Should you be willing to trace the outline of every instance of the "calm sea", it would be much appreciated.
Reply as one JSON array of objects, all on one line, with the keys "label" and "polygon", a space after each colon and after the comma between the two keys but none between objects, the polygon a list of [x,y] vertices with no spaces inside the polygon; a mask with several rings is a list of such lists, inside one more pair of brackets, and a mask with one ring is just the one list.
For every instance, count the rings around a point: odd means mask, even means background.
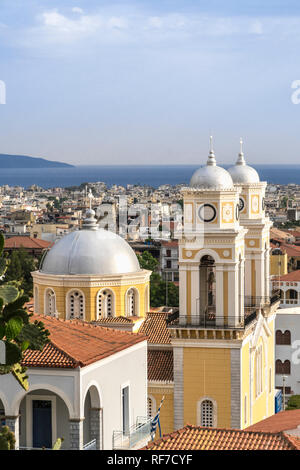
[{"label": "calm sea", "polygon": [[[26,188],[32,184],[36,184],[45,188],[74,186],[86,182],[95,182],[100,181],[104,182],[109,186],[115,184],[125,186],[128,184],[134,184],[149,185],[155,187],[165,184],[175,185],[188,183],[194,171],[200,165],[189,165],[159,166],[154,165],[150,166],[78,166],[73,168],[29,169],[0,169],[0,185],[21,186]],[[259,173],[261,180],[276,184],[284,184],[293,183],[300,184],[300,165],[254,165]]]}]

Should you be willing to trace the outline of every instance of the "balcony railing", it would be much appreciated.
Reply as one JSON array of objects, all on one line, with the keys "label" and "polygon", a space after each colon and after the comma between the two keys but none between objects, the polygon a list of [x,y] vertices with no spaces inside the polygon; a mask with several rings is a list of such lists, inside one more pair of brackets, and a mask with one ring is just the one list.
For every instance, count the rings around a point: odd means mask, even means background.
[{"label": "balcony railing", "polygon": [[243,329],[249,324],[253,322],[256,318],[256,311],[252,311],[249,315],[244,315],[246,317],[240,318],[233,316],[220,317],[213,315],[206,316],[204,315],[191,315],[181,316],[169,324],[168,327],[173,328],[183,327],[189,328],[198,327],[206,329]]},{"label": "balcony railing", "polygon": [[151,424],[152,418],[142,417],[137,417],[136,424],[130,427],[128,431],[113,431],[113,450],[119,450],[132,449],[140,442],[150,440],[151,436],[150,434]]}]

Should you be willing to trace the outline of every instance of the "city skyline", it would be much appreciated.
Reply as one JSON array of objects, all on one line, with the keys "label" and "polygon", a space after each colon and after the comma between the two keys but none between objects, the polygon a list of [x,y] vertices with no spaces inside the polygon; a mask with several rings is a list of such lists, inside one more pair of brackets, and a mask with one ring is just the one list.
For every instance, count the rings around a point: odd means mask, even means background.
[{"label": "city skyline", "polygon": [[217,162],[226,165],[235,162],[239,149],[239,138],[243,136],[245,157],[249,163],[263,164],[297,163],[299,147],[297,136],[300,116],[300,107],[292,103],[293,84],[299,77],[297,62],[299,41],[300,11],[296,1],[243,2],[241,6],[237,1],[205,3],[201,1],[154,1],[84,2],[64,1],[60,2],[28,0],[26,10],[19,0],[4,0],[0,9],[0,79],[6,85],[6,104],[0,105],[1,139],[0,153],[31,155],[73,164],[107,165],[112,164],[206,164],[209,134],[213,134]]}]

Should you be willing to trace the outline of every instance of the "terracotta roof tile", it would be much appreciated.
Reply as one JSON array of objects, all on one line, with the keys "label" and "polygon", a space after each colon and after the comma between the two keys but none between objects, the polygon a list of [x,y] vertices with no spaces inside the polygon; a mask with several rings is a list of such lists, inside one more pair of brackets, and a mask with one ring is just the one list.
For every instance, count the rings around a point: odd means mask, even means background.
[{"label": "terracotta roof tile", "polygon": [[5,248],[21,248],[21,247],[33,249],[44,249],[49,247],[53,243],[41,239],[28,237],[29,236],[16,236],[14,237],[6,238],[5,241]]},{"label": "terracotta roof tile", "polygon": [[46,329],[50,330],[50,345],[48,345],[41,351],[27,351],[25,355],[24,365],[32,367],[83,367],[123,350],[147,339],[144,335],[106,328],[77,320],[67,321],[45,316],[37,315],[32,315],[31,321],[38,320],[44,323]]},{"label": "terracotta roof tile", "polygon": [[297,428],[300,424],[300,409],[296,409],[294,410],[290,410],[282,411],[255,424],[248,427],[247,430],[252,431],[280,432],[290,430]]},{"label": "terracotta roof tile", "polygon": [[173,382],[173,350],[148,350],[148,381],[154,381]]},{"label": "terracotta roof tile", "polygon": [[300,439],[294,438],[282,432],[278,433],[260,432],[251,432],[243,430],[225,429],[206,428],[188,425],[183,428],[175,432],[165,435],[160,439],[147,445],[143,450],[224,450],[300,450]]},{"label": "terracotta roof tile", "polygon": [[158,312],[152,313],[152,312],[147,314],[147,316],[140,329],[139,332],[147,336],[148,342],[151,344],[171,344],[171,339],[169,330],[167,328],[167,322],[168,314],[163,312]]},{"label": "terracotta roof tile", "polygon": [[132,317],[116,316],[118,317],[100,318],[94,322],[92,323],[97,324],[101,324],[105,323],[109,324],[113,323],[114,324],[118,323],[125,324],[129,324],[133,323],[133,319],[138,317]]},{"label": "terracotta roof tile", "polygon": [[291,272],[281,276],[280,277],[278,276],[272,278],[272,281],[276,280],[285,281],[300,281],[300,270],[295,270],[297,271],[291,271]]}]

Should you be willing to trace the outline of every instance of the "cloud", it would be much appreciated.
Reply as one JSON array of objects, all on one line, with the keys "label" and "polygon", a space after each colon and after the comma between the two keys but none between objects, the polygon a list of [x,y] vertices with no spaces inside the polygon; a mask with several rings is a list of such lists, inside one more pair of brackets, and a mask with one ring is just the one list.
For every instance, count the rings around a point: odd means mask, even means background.
[{"label": "cloud", "polygon": [[73,7],[72,10],[72,12],[76,13],[83,14],[83,9],[82,9],[79,7]]}]

